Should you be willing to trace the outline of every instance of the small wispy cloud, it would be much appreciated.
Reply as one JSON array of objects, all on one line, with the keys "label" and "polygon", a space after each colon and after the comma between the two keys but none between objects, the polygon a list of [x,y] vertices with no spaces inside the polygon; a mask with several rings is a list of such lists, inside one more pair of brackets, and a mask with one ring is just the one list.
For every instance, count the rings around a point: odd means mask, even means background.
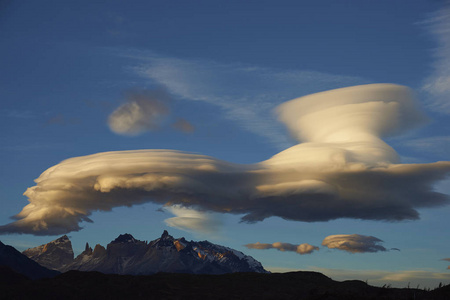
[{"label": "small wispy cloud", "polygon": [[[123,135],[134,136],[141,134],[147,131],[152,131],[160,129],[161,125],[171,113],[170,107],[171,97],[164,89],[155,89],[153,90],[134,90],[126,92],[126,101],[111,113],[108,119],[108,125],[113,132]],[[183,118],[179,118],[171,125],[175,129],[186,133],[190,133],[194,131],[194,126],[189,122]]]},{"label": "small wispy cloud", "polygon": [[36,115],[34,112],[27,110],[7,109],[2,109],[1,111],[0,109],[0,114],[2,117],[18,119],[31,119],[36,117]]},{"label": "small wispy cloud", "polygon": [[62,114],[57,114],[46,121],[45,125],[63,125],[76,124],[81,122],[81,120],[77,118],[74,117],[68,118]]},{"label": "small wispy cloud", "polygon": [[126,102],[119,106],[108,118],[108,125],[113,132],[124,135],[137,135],[149,130],[155,130],[159,128],[159,125],[163,118],[168,115],[170,111],[166,103],[170,101],[170,96],[163,90],[143,90],[141,91],[132,91],[127,93]]},{"label": "small wispy cloud", "polygon": [[276,249],[283,252],[287,251],[290,252],[295,252],[302,255],[306,254],[310,254],[314,251],[320,250],[319,249],[319,248],[306,243],[296,245],[289,243],[276,242],[271,244],[258,242],[256,243],[252,243],[243,245],[249,249],[258,249],[262,250],[271,249]]},{"label": "small wispy cloud", "polygon": [[191,133],[195,131],[195,127],[188,121],[182,118],[178,118],[172,125],[172,127],[179,131],[187,133]]},{"label": "small wispy cloud", "polygon": [[434,51],[435,62],[433,64],[433,72],[426,78],[422,88],[428,95],[427,99],[429,108],[434,111],[443,113],[450,114],[450,1],[445,1],[445,2],[442,8],[431,15],[430,18],[423,23],[436,42],[437,46]]}]

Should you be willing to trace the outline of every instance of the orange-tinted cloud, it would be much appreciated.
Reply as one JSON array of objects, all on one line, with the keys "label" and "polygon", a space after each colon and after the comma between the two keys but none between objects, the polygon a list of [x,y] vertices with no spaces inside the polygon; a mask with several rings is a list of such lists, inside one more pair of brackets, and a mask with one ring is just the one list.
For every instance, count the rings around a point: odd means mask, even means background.
[{"label": "orange-tinted cloud", "polygon": [[200,210],[222,213],[243,214],[242,221],[255,222],[274,216],[289,220],[313,222],[345,218],[394,221],[419,219],[418,208],[449,204],[449,196],[434,191],[434,183],[446,178],[450,172],[450,161],[425,164],[400,164],[396,151],[383,141],[383,137],[401,133],[422,123],[425,119],[417,108],[409,88],[388,84],[376,84],[335,90],[295,99],[280,106],[278,112],[281,120],[302,143],[289,148],[260,163],[245,165],[222,161],[209,156],[169,150],[145,150],[108,152],[67,159],[43,172],[36,181],[36,186],[30,187],[24,194],[30,202],[16,217],[16,221],[0,227],[0,233],[14,232],[38,234],[59,234],[81,229],[79,222],[88,221],[92,211],[108,211],[117,206],[129,206],[146,202],[152,202],[168,206],[178,205]]},{"label": "orange-tinted cloud", "polygon": [[336,249],[346,251],[352,253],[379,252],[380,251],[389,251],[380,244],[384,242],[376,237],[371,236],[367,236],[356,234],[341,234],[339,235],[332,235],[328,236],[323,240],[322,245],[327,247],[331,249]]},{"label": "orange-tinted cloud", "polygon": [[257,242],[257,243],[246,244],[245,246],[249,249],[263,249],[261,250],[270,249],[276,249],[280,251],[284,251],[295,252],[302,255],[305,254],[310,254],[314,251],[319,250],[319,248],[306,243],[296,245],[288,243],[277,242],[270,244]]}]

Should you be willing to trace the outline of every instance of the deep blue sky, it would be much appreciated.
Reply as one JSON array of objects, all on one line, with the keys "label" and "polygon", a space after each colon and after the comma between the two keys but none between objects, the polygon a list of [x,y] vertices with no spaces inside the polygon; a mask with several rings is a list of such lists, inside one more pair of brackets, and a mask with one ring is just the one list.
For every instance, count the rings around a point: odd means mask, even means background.
[{"label": "deep blue sky", "polygon": [[[450,53],[448,9],[443,1],[136,1],[132,4],[128,1],[7,1],[0,3],[0,166],[0,223],[5,224],[28,203],[23,193],[43,171],[67,158],[107,151],[141,149],[174,149],[200,153],[237,163],[251,163],[264,160],[295,143],[272,113],[273,108],[285,101],[308,94],[335,88],[368,83],[394,83],[408,86],[414,90],[430,120],[428,125],[405,136],[388,140],[407,163],[449,160],[450,143],[448,89],[427,88],[427,84],[450,78]],[[239,216],[220,216],[223,224],[219,233],[213,236],[200,232],[195,233],[169,228],[174,237],[185,236],[189,239],[207,239],[248,253],[273,270],[318,270],[334,278],[367,279],[374,284],[415,282],[433,287],[440,281],[450,282],[449,264],[441,259],[450,257],[450,246],[445,236],[449,207],[421,210],[422,220],[396,223],[350,220],[304,223],[272,218],[256,224],[239,224]],[[158,205],[146,204],[130,208],[117,208],[110,212],[96,212],[83,231],[70,233],[76,253],[82,251],[85,242],[106,244],[121,233],[129,232],[142,241],[157,238],[167,226],[163,221],[172,215],[156,211]],[[158,130],[131,137],[114,134],[107,125],[108,116],[126,99],[127,91],[149,89],[162,86],[171,96],[171,113]],[[355,254],[325,249],[307,255],[269,250],[249,250],[242,245],[256,242],[267,243],[280,242],[320,244],[324,237],[339,233],[370,235],[382,239],[386,248],[400,248],[401,251]],[[0,235],[1,241],[23,250],[58,237],[26,235]],[[192,133],[179,132],[170,126],[177,118],[184,118],[196,128]],[[440,184],[440,191],[450,192],[448,181]]]}]

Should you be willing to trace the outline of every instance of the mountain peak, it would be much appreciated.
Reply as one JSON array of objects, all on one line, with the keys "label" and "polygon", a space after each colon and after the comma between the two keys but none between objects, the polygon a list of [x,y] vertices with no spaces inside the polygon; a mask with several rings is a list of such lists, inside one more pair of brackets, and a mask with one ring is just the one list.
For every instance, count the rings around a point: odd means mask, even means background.
[{"label": "mountain peak", "polygon": [[162,236],[161,234],[160,240],[168,240],[173,241],[174,239],[174,237],[169,234],[167,230],[164,230]]},{"label": "mountain peak", "polygon": [[131,234],[125,233],[125,234],[121,235],[123,234],[120,235],[113,241],[110,243],[136,243],[137,241]]},{"label": "mountain peak", "polygon": [[66,235],[64,235],[54,240],[47,244],[53,243],[56,244],[62,243],[66,243],[70,242],[70,240],[68,236]]},{"label": "mountain peak", "polygon": [[90,247],[88,243],[86,243],[85,250],[81,253],[87,255],[92,255],[93,251],[91,247]]},{"label": "mountain peak", "polygon": [[65,235],[46,244],[41,245],[37,247],[30,248],[22,252],[25,255],[38,263],[43,266],[50,269],[56,269],[63,265],[68,264],[74,260],[74,255],[71,242],[67,235]]},{"label": "mountain peak", "polygon": [[105,254],[106,252],[106,251],[105,247],[101,246],[100,244],[96,244],[95,248],[94,246],[93,255],[95,257],[99,257]]}]

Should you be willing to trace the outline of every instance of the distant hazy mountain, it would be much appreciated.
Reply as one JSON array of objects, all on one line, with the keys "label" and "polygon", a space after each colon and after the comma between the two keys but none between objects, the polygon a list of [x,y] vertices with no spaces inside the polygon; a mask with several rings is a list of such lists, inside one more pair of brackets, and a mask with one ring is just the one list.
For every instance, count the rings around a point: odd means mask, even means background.
[{"label": "distant hazy mountain", "polygon": [[0,241],[0,266],[6,266],[16,272],[24,275],[31,279],[46,278],[53,277],[60,273],[59,272],[45,268],[21,253],[11,246],[5,245]]},{"label": "distant hazy mountain", "polygon": [[[240,272],[247,272],[268,273],[258,261],[236,250],[204,241],[199,242],[188,241],[183,238],[175,239],[165,230],[161,237],[149,243],[137,240],[130,234],[121,235],[106,246],[106,250],[103,246],[97,244],[93,250],[87,243],[85,250],[74,259],[71,244],[66,235],[47,244],[24,251],[23,253],[45,266],[64,272],[69,270],[94,271],[110,274],[122,274],[145,275],[161,272],[203,274],[220,274]],[[72,258],[69,262],[70,254],[72,254]]]}]

